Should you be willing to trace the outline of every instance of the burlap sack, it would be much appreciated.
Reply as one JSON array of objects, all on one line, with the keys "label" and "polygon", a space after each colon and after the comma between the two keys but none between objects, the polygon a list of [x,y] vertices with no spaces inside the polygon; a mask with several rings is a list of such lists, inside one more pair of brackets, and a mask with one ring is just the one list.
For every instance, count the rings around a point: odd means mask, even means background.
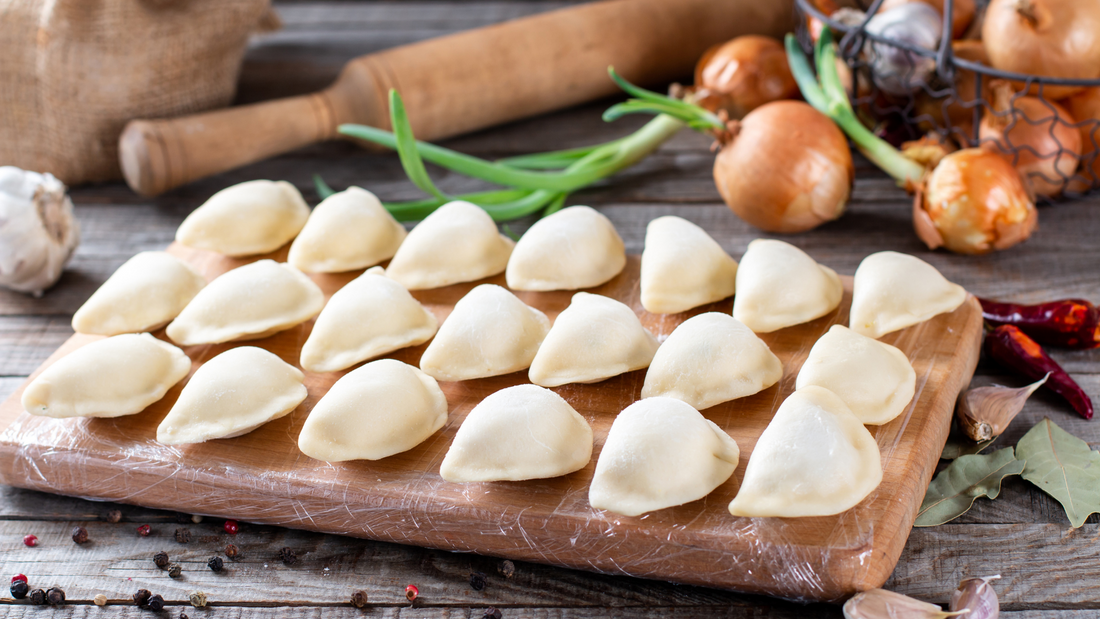
[{"label": "burlap sack", "polygon": [[0,0],[0,163],[53,174],[68,184],[121,178],[117,150],[119,134],[129,119],[169,117],[227,105],[233,97],[248,36],[261,25],[270,25],[269,0]]}]

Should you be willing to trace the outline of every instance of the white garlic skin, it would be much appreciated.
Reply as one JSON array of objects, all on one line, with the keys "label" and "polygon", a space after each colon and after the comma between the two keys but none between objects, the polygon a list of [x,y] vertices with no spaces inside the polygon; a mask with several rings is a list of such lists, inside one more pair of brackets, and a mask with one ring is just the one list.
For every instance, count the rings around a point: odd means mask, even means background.
[{"label": "white garlic skin", "polygon": [[11,166],[0,166],[0,286],[38,296],[57,281],[79,242],[79,227],[74,216],[72,203],[63,184],[49,173],[41,174]]}]

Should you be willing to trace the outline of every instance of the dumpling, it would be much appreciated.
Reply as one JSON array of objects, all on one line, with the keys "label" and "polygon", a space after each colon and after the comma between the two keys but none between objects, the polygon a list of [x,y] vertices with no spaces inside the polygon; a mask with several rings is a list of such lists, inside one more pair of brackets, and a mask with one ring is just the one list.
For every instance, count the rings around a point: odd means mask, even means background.
[{"label": "dumpling", "polygon": [[314,407],[302,428],[298,441],[299,449],[309,457],[329,462],[338,462],[357,459],[376,460],[409,450],[427,439],[446,423],[448,415],[448,402],[434,379],[412,366],[392,359],[381,359],[367,364],[350,372],[337,381]]},{"label": "dumpling", "polygon": [[105,335],[153,331],[174,319],[191,300],[206,284],[206,280],[184,263],[168,253],[160,251],[140,252],[126,262],[77,310],[72,320],[73,329],[79,333]]},{"label": "dumpling", "polygon": [[303,368],[313,372],[332,372],[342,370],[362,361],[406,347],[418,345],[428,340],[437,332],[438,320],[426,309],[401,285],[385,276],[382,268],[375,266],[347,284],[333,295],[318,317],[308,338],[302,347],[300,361]]},{"label": "dumpling", "polygon": [[782,403],[771,421],[759,438],[751,454],[739,492],[728,508],[734,516],[759,517],[797,517],[834,515],[850,509],[871,493],[882,480],[882,469],[879,448],[874,438],[837,395],[822,387],[808,386],[793,393]]},{"label": "dumpling", "polygon": [[590,460],[593,447],[593,435],[590,425],[563,398],[552,391],[535,385],[524,384],[507,388],[490,395],[471,410],[459,429],[440,467],[440,474],[445,481],[456,482],[514,481],[549,478],[568,474],[584,468]]},{"label": "dumpling", "polygon": [[529,372],[530,381],[545,388],[571,383],[594,383],[627,372],[648,367],[659,345],[657,339],[643,327],[638,318],[629,307],[611,298],[587,293],[576,293],[567,308],[560,313],[533,359]]},{"label": "dumpling", "polygon": [[728,480],[736,468],[739,460],[739,447],[728,434],[689,405],[674,398],[655,397],[641,400],[629,406],[615,418],[599,457],[589,491],[589,502],[593,508],[604,509],[628,516],[634,516],[700,499]]},{"label": "dumpling", "polygon": [[504,272],[515,242],[498,232],[496,225],[484,210],[469,202],[454,201],[442,206],[413,228],[399,248],[386,269],[386,275],[411,290],[428,289],[464,282],[475,281]]},{"label": "dumpling", "polygon": [[852,304],[849,323],[852,331],[876,339],[887,334],[922,322],[942,313],[952,312],[964,303],[968,295],[964,288],[947,280],[935,267],[913,256],[891,251],[884,251],[866,256],[855,272]]},{"label": "dumpling", "polygon": [[247,433],[270,421],[283,417],[295,409],[307,396],[303,373],[274,354],[258,347],[244,346],[228,350],[205,362],[194,374],[157,430],[157,442],[169,445],[200,443],[212,439],[236,437]]},{"label": "dumpling", "polygon": [[216,193],[187,217],[177,229],[176,241],[192,248],[213,251],[235,257],[269,253],[278,249],[295,237],[304,226],[310,213],[308,205],[294,186],[285,181],[254,180],[231,186]]},{"label": "dumpling", "polygon": [[358,187],[350,187],[345,191],[333,194],[317,205],[289,249],[288,263],[305,272],[343,272],[374,266],[392,257],[407,235],[405,228],[385,209],[374,194]]},{"label": "dumpling", "polygon": [[610,280],[622,271],[626,263],[624,243],[607,217],[587,206],[571,206],[539,220],[521,237],[507,265],[506,278],[508,287],[514,290],[540,291],[557,290],[573,290],[597,286]]},{"label": "dumpling", "polygon": [[882,425],[894,419],[903,412],[915,394],[916,374],[906,355],[895,347],[857,333],[841,325],[835,325],[814,344],[797,377],[796,389],[816,385],[830,390],[841,399],[863,424]]},{"label": "dumpling", "polygon": [[500,375],[527,369],[550,328],[550,321],[542,312],[526,305],[506,289],[496,285],[484,284],[475,288],[457,302],[436,336],[420,359],[420,369],[438,380],[457,381]]},{"label": "dumpling", "polygon": [[184,378],[191,370],[191,361],[182,350],[147,333],[118,335],[91,343],[70,353],[47,368],[27,386],[22,396],[22,406],[30,414],[56,418],[81,417],[118,417],[137,413],[164,397],[168,390]]},{"label": "dumpling", "polygon": [[668,314],[677,313],[730,297],[734,294],[738,264],[711,236],[694,223],[675,216],[664,216],[652,220],[647,227],[644,249],[641,260],[640,288],[642,305],[648,312]]},{"label": "dumpling", "polygon": [[657,351],[647,372],[641,396],[645,398],[664,396],[680,399],[701,411],[722,402],[752,395],[775,384],[782,376],[783,370],[781,361],[753,331],[725,313],[710,312],[693,317],[679,325],[669,336]]},{"label": "dumpling", "polygon": [[167,328],[167,335],[176,343],[187,346],[223,342],[239,339],[258,339],[295,326],[315,316],[324,307],[324,295],[320,288],[301,272],[285,263],[277,263],[272,260],[261,260],[224,273],[202,289]]},{"label": "dumpling", "polygon": [[843,297],[843,285],[835,271],[816,262],[801,250],[783,241],[764,239],[758,239],[751,242],[741,260],[736,277],[736,293],[733,306],[733,316],[757,333],[767,333],[820,318],[836,309]]}]

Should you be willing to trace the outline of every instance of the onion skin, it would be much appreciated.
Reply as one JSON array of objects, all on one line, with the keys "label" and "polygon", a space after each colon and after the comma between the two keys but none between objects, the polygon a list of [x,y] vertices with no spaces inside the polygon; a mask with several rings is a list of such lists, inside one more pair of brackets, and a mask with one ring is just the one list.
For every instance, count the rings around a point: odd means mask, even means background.
[{"label": "onion skin", "polygon": [[843,213],[854,178],[854,167],[846,138],[834,122],[806,103],[797,101],[779,101],[765,104],[745,117],[732,141],[723,146],[715,160],[714,181],[725,203],[745,221],[767,232],[792,233],[805,231],[837,218]]},{"label": "onion skin", "polygon": [[[954,0],[952,16],[952,38],[957,39],[963,36],[971,24],[976,12],[975,0]],[[911,2],[922,2],[933,7],[943,17],[945,0],[885,0],[879,8],[879,12],[885,12],[897,6]]]},{"label": "onion skin", "polygon": [[739,119],[763,104],[782,99],[792,99],[799,96],[798,87],[790,71],[784,47],[778,40],[766,36],[744,35],[708,49],[697,64],[695,74],[695,103],[713,112],[724,110],[730,118]]},{"label": "onion skin", "polygon": [[[979,129],[979,135],[982,145],[999,150],[1011,158],[1013,150],[1017,153],[1015,167],[1038,196],[1058,196],[1066,185],[1066,180],[1073,176],[1080,160],[1081,142],[1079,130],[1072,126],[1075,122],[1066,109],[1056,103],[1044,101],[1036,97],[1022,96],[1011,103],[1012,114],[1003,117],[988,113],[983,119]],[[1014,117],[1016,123],[1009,128]]]},{"label": "onion skin", "polygon": [[948,154],[927,177],[915,196],[914,205],[914,226],[919,237],[932,249],[942,246],[953,252],[965,254],[982,254],[1007,248],[1027,239],[1037,227],[1037,211],[1017,170],[1001,154],[982,148],[970,148]]},{"label": "onion skin", "polygon": [[[1007,71],[1053,77],[1080,79],[1100,79],[1100,3],[1090,0],[992,0],[986,10],[982,31],[982,39],[993,67]],[[1045,98],[1052,100],[1060,99],[1080,91],[1083,87],[1067,86],[1043,86],[1042,93]],[[1028,94],[1038,94],[1039,86],[1033,84]]]},{"label": "onion skin", "polygon": [[1083,165],[1080,173],[1086,180],[1076,179],[1070,183],[1070,190],[1081,192],[1088,190],[1100,180],[1100,153],[1096,150],[1100,142],[1100,87],[1085,89],[1063,101],[1062,104],[1069,110],[1070,116],[1083,124],[1078,129],[1081,147],[1081,160]]}]

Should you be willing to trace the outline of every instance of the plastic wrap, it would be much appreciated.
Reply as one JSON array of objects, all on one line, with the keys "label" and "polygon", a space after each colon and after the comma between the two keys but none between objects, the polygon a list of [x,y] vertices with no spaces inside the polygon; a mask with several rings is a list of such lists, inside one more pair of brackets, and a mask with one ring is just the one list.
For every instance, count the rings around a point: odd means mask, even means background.
[{"label": "plastic wrap", "polygon": [[[310,409],[341,374],[307,374],[308,399],[292,413],[241,437],[182,447],[164,446],[154,441],[156,427],[179,395],[180,386],[141,414],[115,419],[48,419],[22,413],[18,391],[0,410],[0,475],[7,484],[93,499],[118,501],[152,507],[577,568],[769,594],[797,600],[832,600],[884,583],[897,561],[947,435],[956,394],[968,383],[976,365],[981,329],[981,310],[972,298],[957,311],[882,338],[906,352],[917,373],[917,394],[907,410],[890,424],[870,428],[881,449],[885,476],[880,487],[858,506],[837,516],[793,519],[732,517],[728,511],[755,441],[782,400],[793,390],[796,374],[818,336],[847,318],[852,280],[845,277],[846,295],[839,309],[823,319],[761,336],[785,364],[781,383],[756,395],[706,409],[703,414],[730,433],[741,447],[741,461],[733,477],[703,500],[633,518],[591,509],[586,492],[601,447],[615,415],[640,396],[645,371],[634,372],[592,385],[568,385],[555,389],[589,421],[596,435],[593,459],[584,470],[559,478],[533,481],[456,484],[442,481],[437,470],[464,415],[487,394],[526,381],[525,373],[441,385],[449,400],[450,418],[446,427],[413,450],[379,461],[330,464],[305,457],[296,447],[297,435]],[[624,273],[596,291],[625,301],[662,340],[684,319],[704,311],[730,311],[730,300],[671,317],[644,313],[638,298],[638,260],[632,257]],[[293,364],[311,327],[309,323],[249,344],[263,346]],[[472,284],[414,293],[441,321]],[[520,298],[553,317],[568,304],[570,293],[519,293]],[[213,275],[240,263],[176,248],[172,251]],[[196,366],[235,344],[186,348]],[[316,276],[328,295],[351,276]],[[46,363],[97,338],[77,335]],[[415,365],[424,345],[390,355]]]}]

